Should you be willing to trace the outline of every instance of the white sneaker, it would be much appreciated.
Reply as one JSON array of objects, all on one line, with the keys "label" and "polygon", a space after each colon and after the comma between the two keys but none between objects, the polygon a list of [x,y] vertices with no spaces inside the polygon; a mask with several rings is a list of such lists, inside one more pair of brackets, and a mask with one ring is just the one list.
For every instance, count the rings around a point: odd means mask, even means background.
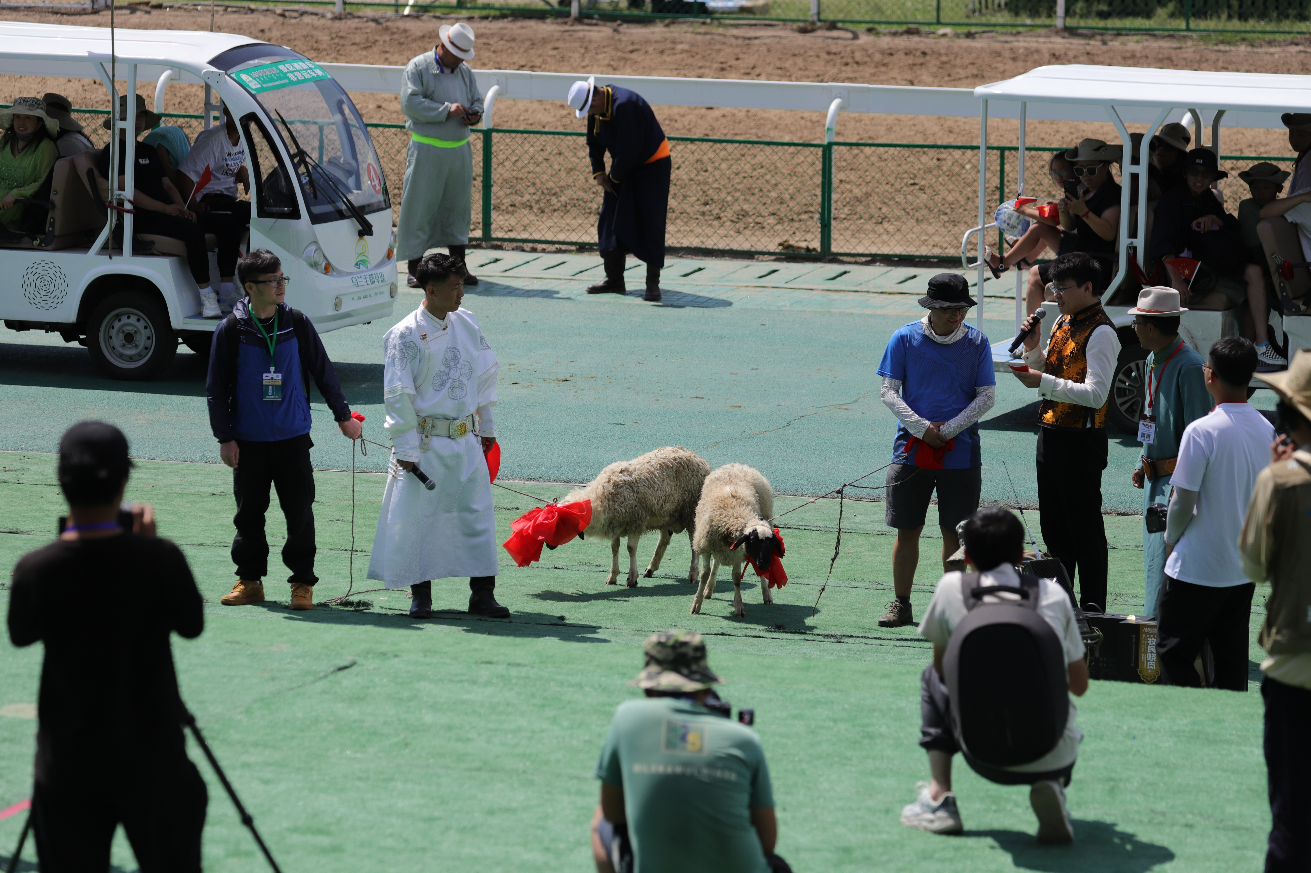
[{"label": "white sneaker", "polygon": [[917,800],[903,808],[900,818],[902,825],[937,834],[959,834],[963,832],[963,827],[957,807],[955,795],[949,791],[936,801],[932,799],[928,783],[920,782],[916,784]]},{"label": "white sneaker", "polygon": [[1257,347],[1258,359],[1258,372],[1269,372],[1287,369],[1288,361],[1267,342]]},{"label": "white sneaker", "polygon": [[203,308],[202,313],[202,318],[221,318],[223,314],[220,308],[217,295],[212,289],[201,291],[200,295]]},{"label": "white sneaker", "polygon": [[1037,838],[1039,843],[1071,843],[1074,839],[1072,825],[1068,814],[1064,789],[1058,781],[1038,781],[1031,786],[1030,802],[1039,823]]}]

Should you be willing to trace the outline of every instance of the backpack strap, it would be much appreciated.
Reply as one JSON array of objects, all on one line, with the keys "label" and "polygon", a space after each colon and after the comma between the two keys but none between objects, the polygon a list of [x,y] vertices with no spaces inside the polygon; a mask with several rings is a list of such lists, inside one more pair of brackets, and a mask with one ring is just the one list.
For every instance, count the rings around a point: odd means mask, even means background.
[{"label": "backpack strap", "polygon": [[973,597],[973,591],[978,585],[980,574],[977,572],[961,572],[961,588],[963,600],[967,611],[971,611],[978,605],[980,601]]},{"label": "backpack strap", "polygon": [[229,371],[228,376],[228,384],[235,385],[237,370],[237,361],[240,345],[240,329],[239,322],[234,312],[230,312],[224,320],[223,326],[226,332]]},{"label": "backpack strap", "polygon": [[297,340],[298,355],[305,397],[308,403],[311,377],[309,359],[309,334],[306,316],[299,310],[288,307],[291,318],[294,334]]},{"label": "backpack strap", "polygon": [[[1021,596],[1015,601],[999,601],[1003,603],[1012,603],[1036,612],[1038,606],[1040,593],[1040,581],[1038,577],[1027,573],[1020,573],[1020,585],[1018,589],[1013,586],[986,586],[987,592],[992,593],[993,588],[998,591],[1015,593],[1022,590],[1027,593],[1027,596]],[[961,588],[963,600],[968,613],[976,608],[982,601],[982,596],[976,597],[974,593],[979,586],[980,574],[977,572],[961,573]]]}]

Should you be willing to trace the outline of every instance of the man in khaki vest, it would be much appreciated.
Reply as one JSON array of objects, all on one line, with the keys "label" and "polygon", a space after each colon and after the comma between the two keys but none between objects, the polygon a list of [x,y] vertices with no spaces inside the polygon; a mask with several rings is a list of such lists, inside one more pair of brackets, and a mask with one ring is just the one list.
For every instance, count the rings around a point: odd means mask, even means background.
[{"label": "man in khaki vest", "polygon": [[1299,351],[1286,372],[1256,375],[1278,392],[1280,428],[1288,434],[1277,439],[1272,449],[1272,463],[1258,475],[1239,542],[1244,571],[1253,582],[1271,585],[1259,641],[1269,656],[1262,661],[1265,710],[1264,742],[1272,817],[1265,869],[1271,873],[1311,870],[1311,799],[1305,789],[1311,774],[1311,747],[1306,726],[1311,723],[1311,576],[1306,569],[1311,566],[1311,351]]}]

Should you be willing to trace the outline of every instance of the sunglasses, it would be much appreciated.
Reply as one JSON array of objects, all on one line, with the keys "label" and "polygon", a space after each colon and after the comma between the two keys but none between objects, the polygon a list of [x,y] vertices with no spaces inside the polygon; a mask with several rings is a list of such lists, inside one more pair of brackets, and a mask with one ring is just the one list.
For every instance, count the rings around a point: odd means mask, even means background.
[{"label": "sunglasses", "polygon": [[1075,165],[1072,169],[1074,175],[1078,177],[1091,176],[1095,175],[1106,165],[1103,163],[1093,167],[1087,167]]}]

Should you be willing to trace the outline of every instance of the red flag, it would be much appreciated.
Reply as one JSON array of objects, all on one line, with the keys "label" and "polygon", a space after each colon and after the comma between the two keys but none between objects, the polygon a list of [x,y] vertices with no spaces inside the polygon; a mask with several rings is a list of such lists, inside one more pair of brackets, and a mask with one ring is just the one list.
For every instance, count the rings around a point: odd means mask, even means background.
[{"label": "red flag", "polygon": [[189,206],[192,200],[196,198],[200,191],[208,185],[212,178],[210,165],[206,165],[198,180],[197,180],[190,197],[188,198],[187,205]]},{"label": "red flag", "polygon": [[1189,258],[1179,257],[1167,260],[1164,262],[1178,271],[1185,281],[1191,282],[1201,266],[1201,262],[1195,259]]},{"label": "red flag", "polygon": [[1025,197],[1017,197],[1014,202],[1014,207],[1017,209],[1024,206],[1032,204],[1037,202],[1037,198]]},{"label": "red flag", "polygon": [[1129,257],[1129,264],[1136,280],[1140,285],[1147,286],[1152,284],[1150,279],[1137,261],[1135,256],[1131,254]]},{"label": "red flag", "polygon": [[942,469],[946,454],[954,449],[954,438],[948,441],[946,445],[940,448],[932,448],[928,443],[909,433],[904,451],[917,467],[925,469]]},{"label": "red flag", "polygon": [[781,558],[785,553],[785,546],[778,528],[774,528],[774,551],[771,555],[768,566],[763,573],[755,560],[747,552],[746,557],[747,561],[759,577],[766,579],[769,587],[781,588],[788,582],[787,576],[782,564]]},{"label": "red flag", "polygon": [[491,448],[485,452],[485,458],[489,472],[490,481],[494,483],[498,475],[501,458],[501,452],[499,442],[493,444]]},{"label": "red flag", "polygon": [[531,510],[512,523],[512,535],[502,545],[519,566],[524,567],[540,559],[543,545],[553,549],[568,542],[578,536],[590,524],[592,513],[590,499],[566,504],[551,504]]},{"label": "red flag", "polygon": [[1056,203],[1046,203],[1041,205],[1037,209],[1038,213],[1042,218],[1050,220],[1056,220],[1059,216],[1059,211]]}]

